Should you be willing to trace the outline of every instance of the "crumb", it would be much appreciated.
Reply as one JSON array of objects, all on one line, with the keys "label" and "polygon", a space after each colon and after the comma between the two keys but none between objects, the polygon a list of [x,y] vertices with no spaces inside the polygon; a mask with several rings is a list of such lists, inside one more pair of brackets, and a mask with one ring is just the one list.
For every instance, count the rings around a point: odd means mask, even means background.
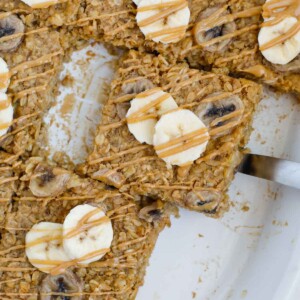
[{"label": "crumb", "polygon": [[196,292],[193,291],[192,294],[192,298],[195,299],[197,295]]},{"label": "crumb", "polygon": [[288,222],[286,220],[285,222],[277,220],[273,220],[272,223],[272,225],[277,226],[283,227],[287,227],[288,226]]},{"label": "crumb", "polygon": [[202,279],[199,275],[198,282],[198,283],[202,283]]},{"label": "crumb", "polygon": [[69,74],[68,74],[61,80],[61,84],[66,87],[72,87],[74,83],[74,78]]},{"label": "crumb", "polygon": [[62,117],[64,117],[68,114],[69,114],[73,111],[75,102],[75,96],[72,92],[72,94],[68,94],[65,96],[63,104],[60,110]]},{"label": "crumb", "polygon": [[250,207],[246,204],[244,204],[241,209],[243,212],[248,212],[250,209]]},{"label": "crumb", "polygon": [[198,236],[200,238],[205,237],[203,235],[199,233]]},{"label": "crumb", "polygon": [[92,51],[90,50],[86,52],[87,55],[91,57],[95,57],[97,55]]},{"label": "crumb", "polygon": [[247,290],[243,290],[241,293],[241,297],[243,298],[247,296],[248,292]]}]

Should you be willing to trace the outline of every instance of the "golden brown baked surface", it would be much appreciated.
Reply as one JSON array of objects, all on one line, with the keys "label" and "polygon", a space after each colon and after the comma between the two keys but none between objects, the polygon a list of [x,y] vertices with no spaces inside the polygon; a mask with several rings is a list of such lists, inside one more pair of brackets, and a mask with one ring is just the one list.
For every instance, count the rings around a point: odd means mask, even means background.
[{"label": "golden brown baked surface", "polygon": [[[69,1],[43,9],[32,10],[19,0],[9,1],[0,0],[0,6],[5,11],[16,11],[25,21],[28,28],[39,26],[40,27],[60,27],[68,39],[64,39],[65,46],[78,43],[78,39],[93,39],[110,43],[116,46],[122,46],[130,49],[137,48],[141,51],[157,51],[165,56],[169,60],[181,61],[186,58],[192,67],[199,67],[214,71],[241,77],[246,77],[273,86],[279,90],[285,92],[300,93],[299,80],[299,55],[286,66],[282,66],[270,63],[264,59],[259,50],[257,36],[262,20],[261,14],[264,0],[252,0],[248,1],[240,0],[215,0],[211,1],[189,0],[188,4],[191,12],[190,23],[187,31],[183,39],[176,43],[167,44],[157,43],[145,38],[136,22],[137,7],[132,0],[85,0]],[[200,25],[206,22],[211,14],[218,10],[222,11],[218,19],[226,17],[221,26],[214,26],[215,22],[210,23],[206,32],[199,33]]]},{"label": "golden brown baked surface", "polygon": [[14,119],[7,134],[0,137],[0,147],[9,153],[21,155],[27,157],[34,150],[35,142],[40,130],[43,115],[50,107],[53,102],[56,92],[58,72],[60,72],[63,59],[64,51],[61,46],[59,33],[52,30],[44,30],[34,29],[27,33],[17,48],[11,52],[0,52],[1,57],[5,60],[8,65],[11,77],[9,87],[7,92],[12,102],[14,109]]},{"label": "golden brown baked surface", "polygon": [[[110,97],[103,108],[101,125],[99,126],[94,149],[88,160],[88,175],[98,177],[93,173],[100,169],[111,170],[125,180],[120,189],[129,193],[138,199],[138,195],[145,195],[173,202],[181,206],[191,209],[217,215],[225,210],[228,205],[226,191],[233,178],[235,170],[241,159],[242,153],[251,131],[251,123],[255,108],[261,98],[261,86],[245,79],[235,79],[219,74],[207,73],[189,68],[186,63],[178,64],[170,64],[161,56],[156,57],[150,54],[142,54],[131,50],[123,59],[112,84]],[[157,156],[152,146],[139,143],[129,131],[125,117],[127,111],[130,105],[130,101],[139,92],[149,89],[154,85],[161,88],[172,95],[180,108],[187,108],[199,115],[205,110],[209,110],[211,105],[229,107],[233,106],[231,112],[226,114],[226,120],[208,128],[211,138],[203,155],[190,166],[184,167],[173,166],[169,170],[164,161]]]},{"label": "golden brown baked surface", "polygon": [[[170,222],[167,213],[168,207],[162,205],[154,210],[149,205],[156,205],[145,201],[136,202],[128,195],[124,195],[116,190],[106,189],[105,184],[89,179],[82,179],[70,172],[70,180],[61,185],[62,188],[58,196],[40,197],[34,196],[39,188],[44,191],[50,192],[51,186],[51,176],[40,177],[44,184],[33,189],[32,181],[37,179],[41,166],[50,173],[54,170],[55,166],[47,165],[39,158],[31,158],[21,167],[19,187],[8,206],[1,224],[0,257],[0,268],[1,276],[0,299],[46,299],[46,293],[62,294],[67,293],[63,296],[68,296],[72,286],[75,299],[133,299],[139,286],[143,284],[143,279],[148,261],[159,232]],[[82,267],[75,265],[67,270],[75,277],[80,290],[74,288],[74,282],[70,283],[67,277],[62,274],[66,291],[57,284],[46,284],[50,291],[43,285],[43,279],[50,276],[41,272],[30,264],[25,254],[25,235],[33,225],[43,221],[62,223],[65,217],[74,206],[87,203],[100,207],[109,215],[113,225],[114,238],[110,250],[101,260]],[[150,208],[146,211],[139,212],[143,206]]]}]

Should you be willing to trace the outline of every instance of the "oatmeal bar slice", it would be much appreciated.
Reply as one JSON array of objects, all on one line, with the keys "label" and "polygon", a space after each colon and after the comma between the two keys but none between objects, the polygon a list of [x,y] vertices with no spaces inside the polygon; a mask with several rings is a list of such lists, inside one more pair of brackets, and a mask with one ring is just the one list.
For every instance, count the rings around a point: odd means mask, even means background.
[{"label": "oatmeal bar slice", "polygon": [[5,215],[7,211],[11,206],[13,196],[17,188],[18,182],[19,177],[18,177],[20,165],[23,163],[19,159],[19,155],[9,154],[3,151],[0,151],[0,226],[3,226],[5,222]]},{"label": "oatmeal bar slice", "polygon": [[[1,280],[0,291],[1,299],[49,299],[55,296],[73,297],[77,299],[121,299],[125,300],[134,299],[138,289],[143,283],[143,279],[148,261],[159,233],[165,226],[169,224],[168,207],[162,203],[151,202],[147,199],[136,203],[130,195],[126,195],[112,189],[97,181],[81,178],[74,174],[47,164],[38,158],[30,158],[23,168],[22,182],[13,200],[12,208],[5,216],[5,226],[1,228],[0,254],[1,258],[0,262]],[[89,204],[104,211],[112,223],[113,237],[111,246],[100,260],[87,264],[71,264],[65,271],[63,266],[61,272],[47,274],[34,267],[29,261],[25,251],[25,236],[32,227],[41,222],[55,222],[61,225],[72,209],[83,204]],[[27,250],[34,245],[28,244],[26,239]],[[91,223],[83,223],[83,227]],[[57,262],[53,261],[53,266]]]},{"label": "oatmeal bar slice", "polygon": [[[0,56],[7,65],[10,75],[8,88],[6,92],[7,98],[7,103],[13,110],[13,118],[7,125],[6,131],[0,135],[0,148],[8,153],[15,154],[21,153],[22,157],[27,157],[34,151],[36,138],[37,139],[40,130],[44,113],[50,108],[56,94],[58,75],[62,65],[63,57],[64,52],[60,42],[60,34],[55,31],[42,29],[27,30],[20,17],[14,16],[15,20],[6,20],[9,26],[16,28],[23,27],[19,37],[18,34],[6,36],[7,40],[0,44]],[[0,110],[7,110],[7,105],[0,105]],[[24,30],[25,36],[21,35]],[[0,125],[3,125],[1,121],[0,119]]]},{"label": "oatmeal bar slice", "polygon": [[[137,22],[136,16],[139,10],[133,2],[140,3],[141,1],[124,0],[120,2],[97,0],[99,1],[86,1],[86,7],[78,15],[78,20],[73,23],[81,36],[107,41],[115,45],[130,48],[138,48],[142,51],[152,52],[157,51],[162,54],[169,60],[175,59],[179,61],[187,59],[191,66],[241,77],[247,77],[272,86],[284,92],[293,92],[300,95],[300,66],[300,53],[288,63],[284,64],[273,63],[264,58],[258,43],[258,36],[263,20],[262,14],[265,0],[227,0],[207,1],[191,0],[187,1],[190,12],[189,23],[184,34],[179,41],[171,42],[165,41],[155,42],[151,36],[145,36]],[[295,0],[282,4],[286,10],[296,15],[299,10],[299,1]],[[163,5],[158,9],[165,10]],[[143,6],[148,4],[143,0]],[[173,1],[176,6],[179,1]],[[88,20],[90,26],[85,26]],[[279,52],[279,56],[285,55]],[[300,34],[298,25],[298,35]]]},{"label": "oatmeal bar slice", "polygon": [[[294,92],[300,95],[299,76],[299,54],[288,63],[282,64],[273,63],[265,59],[260,50],[258,42],[258,36],[263,20],[262,14],[266,14],[265,0],[218,0],[214,1],[184,0],[153,0],[149,1],[133,0],[112,1],[108,0],[89,0],[65,1],[45,8],[35,9],[26,6],[21,0],[0,3],[5,11],[13,11],[24,10],[28,12],[20,12],[30,27],[37,23],[43,27],[59,27],[64,33],[64,38],[65,47],[70,47],[74,44],[78,44],[82,38],[108,42],[116,46],[123,46],[131,49],[135,48],[150,52],[157,51],[162,54],[168,59],[181,61],[187,58],[192,67],[198,67],[242,77],[248,77],[275,87],[283,92]],[[298,20],[299,26],[299,1],[293,0],[283,4],[283,15],[287,10],[288,16]],[[152,19],[143,24],[140,15],[146,12],[159,19],[156,24]],[[172,22],[172,17],[176,18],[177,22]],[[144,6],[150,6],[150,10]],[[285,55],[281,52],[279,56]]]},{"label": "oatmeal bar slice", "polygon": [[[234,176],[235,170],[239,163],[252,129],[251,124],[255,108],[261,98],[261,86],[245,79],[236,79],[220,74],[209,73],[190,68],[186,63],[176,64],[171,64],[166,61],[163,56],[141,53],[131,50],[123,59],[112,83],[110,96],[103,108],[102,122],[98,129],[95,141],[94,150],[88,160],[89,167],[82,170],[94,178],[105,182],[131,194],[138,199],[140,194],[172,202],[190,209],[216,215],[221,213],[228,207],[228,199],[226,192]],[[203,155],[191,164],[184,166],[168,166],[156,153],[153,146],[138,142],[134,136],[129,131],[126,120],[126,114],[130,106],[130,102],[137,94],[154,87],[160,88],[172,96],[180,108],[189,109],[198,116],[204,116],[211,137]],[[185,123],[190,124],[188,118]]]}]

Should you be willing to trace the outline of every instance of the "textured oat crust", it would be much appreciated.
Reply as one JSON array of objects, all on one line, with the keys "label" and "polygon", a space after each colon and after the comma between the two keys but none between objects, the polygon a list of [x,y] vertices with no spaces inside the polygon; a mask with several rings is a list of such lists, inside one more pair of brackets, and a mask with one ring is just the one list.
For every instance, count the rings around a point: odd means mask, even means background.
[{"label": "textured oat crust", "polygon": [[[123,46],[131,49],[137,48],[141,51],[157,51],[165,56],[169,60],[176,60],[181,61],[186,58],[193,67],[199,67],[219,73],[223,73],[241,77],[247,77],[272,86],[283,92],[294,92],[300,95],[300,77],[299,72],[281,72],[273,65],[265,61],[258,48],[257,36],[262,19],[259,11],[265,0],[215,0],[211,1],[205,0],[188,0],[191,13],[190,24],[185,36],[180,42],[168,45],[158,44],[144,38],[135,20],[136,6],[132,0],[85,0],[67,1],[46,9],[32,10],[19,0],[9,1],[0,0],[0,5],[5,11],[24,10],[20,13],[26,21],[27,28],[34,27],[37,23],[41,27],[59,27],[69,39],[64,39],[64,43],[68,46],[73,43],[78,44],[78,39],[92,39],[111,43],[116,46]],[[233,15],[248,11],[254,8],[258,8],[258,12],[251,16],[239,17],[234,20],[235,26],[234,35],[230,40],[229,45],[220,51],[208,51],[207,47],[197,45],[193,33],[194,27],[205,10],[209,8],[219,7],[228,6],[228,12]],[[263,65],[266,69],[263,75],[254,75],[244,70],[257,65]]]},{"label": "textured oat crust", "polygon": [[49,109],[54,99],[56,92],[58,73],[60,72],[64,53],[60,41],[60,35],[57,31],[34,29],[24,37],[21,44],[14,52],[10,53],[0,52],[1,57],[7,62],[11,75],[11,82],[7,92],[12,101],[14,108],[14,116],[13,123],[6,135],[0,137],[0,147],[8,153],[21,155],[23,157],[28,157],[34,149],[35,141],[38,136],[41,127],[43,114]]},{"label": "textured oat crust", "polygon": [[[156,57],[150,54],[141,54],[135,51],[131,51],[123,59],[112,84],[110,97],[103,109],[102,122],[98,129],[93,153],[89,157],[89,167],[86,171],[92,176],[94,172],[100,169],[112,169],[124,176],[127,180],[120,189],[134,195],[137,199],[140,194],[163,199],[187,208],[217,215],[221,213],[226,209],[228,204],[227,197],[225,193],[232,180],[236,167],[239,163],[251,131],[251,122],[255,108],[261,97],[261,87],[253,82],[243,79],[235,79],[223,75],[204,72],[189,68],[186,63],[178,64],[170,64],[161,56]],[[160,87],[171,94],[179,106],[190,109],[196,113],[201,104],[212,99],[212,94],[220,92],[225,99],[235,94],[242,100],[244,107],[242,118],[233,126],[231,131],[221,137],[211,138],[203,156],[193,163],[191,167],[173,167],[168,170],[165,163],[156,155],[152,146],[139,143],[129,131],[124,117],[129,106],[129,101],[136,96],[130,91],[125,93],[129,85],[146,79],[150,80],[155,86]],[[193,194],[198,194],[198,198]]]},{"label": "textured oat crust", "polygon": [[111,213],[114,233],[114,237],[111,249],[101,260],[84,267],[74,267],[70,269],[84,281],[83,299],[121,299],[125,300],[134,299],[139,286],[143,284],[143,279],[148,260],[160,231],[169,223],[169,217],[164,213],[154,222],[150,223],[139,218],[138,214],[143,202],[136,203],[129,195],[123,195],[116,190],[106,189],[104,184],[90,179],[82,179],[73,173],[62,194],[56,197],[40,198],[34,196],[29,187],[29,181],[37,165],[41,163],[41,158],[31,158],[21,167],[19,188],[5,213],[5,222],[1,222],[0,261],[0,272],[1,276],[0,299],[25,299],[30,300],[37,299],[42,292],[40,282],[46,275],[35,268],[28,262],[23,248],[26,232],[35,224],[42,221],[62,223],[65,217],[74,206],[84,203],[92,203]]}]

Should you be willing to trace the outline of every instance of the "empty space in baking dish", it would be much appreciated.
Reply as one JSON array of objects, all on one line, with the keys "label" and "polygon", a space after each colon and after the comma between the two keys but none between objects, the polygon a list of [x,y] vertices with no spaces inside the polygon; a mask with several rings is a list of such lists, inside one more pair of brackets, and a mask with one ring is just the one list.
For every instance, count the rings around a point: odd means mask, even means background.
[{"label": "empty space in baking dish", "polygon": [[49,154],[51,160],[55,154],[59,153],[66,154],[74,164],[82,163],[86,160],[87,156],[91,149],[93,141],[95,129],[100,120],[100,115],[102,103],[108,98],[109,88],[114,72],[118,55],[112,54],[102,44],[94,44],[72,54],[70,62],[64,64],[60,77],[59,93],[53,106],[47,114],[44,119],[47,130],[47,137],[48,143],[44,148]]},{"label": "empty space in baking dish", "polygon": [[[300,293],[300,261],[298,257],[300,250],[300,191],[238,173],[229,191],[233,204],[230,211],[221,219],[213,219],[197,213],[180,209],[180,218],[172,220],[172,227],[167,229],[160,235],[148,268],[144,286],[139,290],[137,300],[186,300],[190,299],[207,300],[297,300]],[[49,143],[48,148],[50,159],[57,152],[65,152],[75,164],[84,161],[92,144],[94,131],[100,120],[101,105],[108,95],[108,86],[113,76],[115,64],[119,56],[110,54],[105,47],[95,44],[73,54],[71,61],[65,64],[61,77],[60,95],[44,121],[49,125],[48,132]],[[300,121],[300,107],[292,96],[279,96],[267,90],[264,98],[260,104],[254,122],[254,128],[249,145],[250,150],[256,153],[275,156],[300,161]]]}]

